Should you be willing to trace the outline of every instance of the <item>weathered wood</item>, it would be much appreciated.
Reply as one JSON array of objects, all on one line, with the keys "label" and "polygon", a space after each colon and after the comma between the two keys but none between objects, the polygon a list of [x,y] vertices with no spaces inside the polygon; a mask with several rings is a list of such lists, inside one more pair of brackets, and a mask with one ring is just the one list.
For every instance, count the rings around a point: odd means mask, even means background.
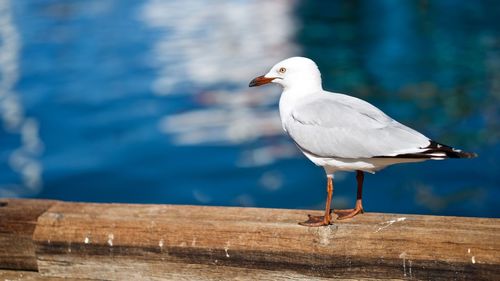
[{"label": "weathered wood", "polygon": [[37,262],[35,254],[35,248],[32,240],[32,236],[35,228],[38,217],[56,202],[54,201],[45,200],[13,199],[0,199],[0,268],[9,269],[37,270]]},{"label": "weathered wood", "polygon": [[43,276],[116,280],[295,280],[338,278],[364,278],[385,279],[389,278],[447,280],[451,279],[484,280],[500,280],[500,219],[494,219],[384,214],[368,213],[349,220],[337,222],[330,227],[310,228],[299,226],[297,222],[304,219],[306,211],[269,209],[158,205],[57,203],[40,217],[34,234],[39,271]]},{"label": "weathered wood", "polygon": [[[215,267],[208,265],[184,265],[184,267],[176,266],[174,269],[178,271],[172,273],[173,278],[171,280],[179,281],[190,280],[216,281],[220,280],[257,281],[278,281],[301,280],[308,281],[315,280],[319,281],[324,280],[332,280],[329,278],[313,278],[296,275],[297,277],[288,278],[283,276],[280,272],[270,271],[261,271],[249,269],[237,268],[233,268],[230,270],[224,270],[220,267]],[[0,280],[5,281],[63,281],[67,280],[84,281],[102,281],[107,279],[79,279],[72,277],[68,278],[45,276],[37,272],[29,271],[0,270]],[[360,279],[341,279],[345,281],[358,280],[372,281],[377,280],[402,280],[400,279],[384,279],[362,278]],[[199,272],[207,272],[205,271],[216,273],[205,276],[200,276]],[[121,280],[134,280],[133,277],[120,274],[124,279]],[[160,280],[164,278],[150,278],[153,280]]]},{"label": "weathered wood", "polygon": [[40,273],[32,271],[7,270],[0,270],[0,280],[5,281],[64,281],[68,280],[83,281],[92,281],[103,280],[101,279],[90,279],[62,278],[46,276],[42,276]]}]

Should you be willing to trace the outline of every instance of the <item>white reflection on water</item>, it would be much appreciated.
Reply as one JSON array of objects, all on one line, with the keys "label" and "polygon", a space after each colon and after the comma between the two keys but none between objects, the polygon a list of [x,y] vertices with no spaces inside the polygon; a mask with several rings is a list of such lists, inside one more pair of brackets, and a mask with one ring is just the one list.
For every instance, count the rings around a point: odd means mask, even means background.
[{"label": "white reflection on water", "polygon": [[176,92],[176,88],[186,82],[191,89],[218,84],[239,84],[243,81],[247,81],[259,69],[265,69],[278,59],[286,57],[296,51],[297,47],[289,41],[295,30],[295,25],[290,14],[295,2],[285,1],[233,1],[229,0],[211,1],[173,1],[151,0],[142,9],[141,18],[146,24],[161,31],[160,37],[154,48],[153,60],[158,68],[158,75],[153,87],[155,93],[159,95],[168,95]]},{"label": "white reflection on water", "polygon": [[37,193],[40,189],[42,185],[42,167],[38,159],[41,154],[44,146],[39,138],[39,126],[37,120],[26,116],[18,93],[15,92],[14,88],[19,78],[19,64],[20,42],[19,34],[12,20],[11,1],[0,1],[0,94],[0,120],[3,126],[3,130],[10,134],[19,135],[21,143],[19,147],[12,152],[9,157],[8,163],[11,169],[19,174],[22,180],[22,184],[13,183],[0,186],[0,197],[11,197],[32,195]]},{"label": "white reflection on water", "polygon": [[[196,1],[192,2],[151,0],[143,7],[140,16],[143,21],[161,34],[154,47],[151,59],[158,70],[152,89],[154,93],[167,99],[173,99],[172,95],[179,94],[195,95],[196,106],[180,113],[167,115],[160,121],[159,130],[166,134],[178,145],[229,145],[250,142],[256,139],[283,135],[276,106],[279,93],[278,87],[268,87],[257,89],[248,89],[248,83],[253,77],[265,73],[275,62],[298,53],[298,46],[291,42],[296,26],[291,13],[295,3],[290,1]],[[237,164],[243,166],[268,165],[277,159],[296,156],[296,149],[290,142],[258,144],[251,149],[243,152]]]}]

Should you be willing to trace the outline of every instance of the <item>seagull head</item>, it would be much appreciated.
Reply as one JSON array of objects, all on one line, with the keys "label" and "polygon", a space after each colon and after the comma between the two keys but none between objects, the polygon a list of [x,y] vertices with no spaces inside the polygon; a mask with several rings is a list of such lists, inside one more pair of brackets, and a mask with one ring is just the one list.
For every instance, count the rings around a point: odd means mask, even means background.
[{"label": "seagull head", "polygon": [[308,90],[321,90],[321,74],[315,62],[308,58],[302,57],[292,57],[279,62],[273,66],[267,74],[257,77],[250,82],[249,87],[259,86],[270,83],[280,84],[284,89],[297,88]]}]

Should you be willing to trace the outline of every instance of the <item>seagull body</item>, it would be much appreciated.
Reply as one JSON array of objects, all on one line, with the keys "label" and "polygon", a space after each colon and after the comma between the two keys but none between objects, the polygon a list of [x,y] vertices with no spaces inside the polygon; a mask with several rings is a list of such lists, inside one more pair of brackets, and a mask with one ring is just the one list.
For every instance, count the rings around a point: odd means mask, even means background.
[{"label": "seagull body", "polygon": [[[428,138],[392,119],[370,104],[359,99],[345,95],[322,91],[311,94],[304,98],[298,100],[290,106],[283,106],[292,109],[281,114],[283,128],[291,137],[306,156],[314,163],[325,168],[327,174],[332,174],[337,170],[348,171],[358,170],[370,172],[378,171],[388,165],[405,162],[412,162],[423,161],[423,158],[384,158],[379,156],[394,156],[409,153],[421,153],[430,143]],[[280,106],[287,103],[287,97],[289,93],[284,92],[280,101]],[[434,157],[445,156],[439,153]]]},{"label": "seagull body", "polygon": [[300,224],[308,226],[316,226],[327,225],[331,223],[330,207],[331,195],[333,191],[333,176],[336,171],[357,171],[358,197],[355,209],[345,210],[336,210],[339,219],[348,218],[363,212],[361,197],[364,172],[373,173],[390,165],[401,163],[418,162],[432,159],[437,160],[449,158],[472,158],[477,154],[469,153],[435,142],[422,134],[394,120],[372,104],[355,97],[323,90],[320,71],[312,60],[302,57],[293,57],[275,64],[267,74],[256,78],[250,82],[250,87],[271,83],[280,84],[283,88],[279,103],[279,109],[283,129],[293,140],[304,155],[315,164],[324,168],[328,179],[327,186],[327,204],[324,216],[309,216],[309,220]]}]

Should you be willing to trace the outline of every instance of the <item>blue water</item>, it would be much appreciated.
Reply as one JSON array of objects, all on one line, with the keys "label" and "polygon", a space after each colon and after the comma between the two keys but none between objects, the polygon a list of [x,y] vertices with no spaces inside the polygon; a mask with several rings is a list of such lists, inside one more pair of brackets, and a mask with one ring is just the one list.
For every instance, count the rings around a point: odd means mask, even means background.
[{"label": "blue water", "polygon": [[[437,140],[479,154],[477,159],[440,161],[395,166],[365,177],[364,206],[367,211],[495,217],[499,217],[500,121],[500,3],[492,1],[355,1],[272,3],[268,1],[220,1],[213,5],[202,1],[177,4],[173,1],[2,1],[0,9],[0,114],[0,197],[27,197],[82,201],[190,204],[323,209],[325,193],[324,172],[298,153],[294,146],[281,130],[277,113],[278,88],[272,86],[248,89],[248,82],[286,56],[306,55],[319,63],[326,89],[351,94],[372,102],[393,117]],[[353,173],[340,173],[336,178],[334,201],[335,207],[350,207],[355,201],[355,181]]]}]

